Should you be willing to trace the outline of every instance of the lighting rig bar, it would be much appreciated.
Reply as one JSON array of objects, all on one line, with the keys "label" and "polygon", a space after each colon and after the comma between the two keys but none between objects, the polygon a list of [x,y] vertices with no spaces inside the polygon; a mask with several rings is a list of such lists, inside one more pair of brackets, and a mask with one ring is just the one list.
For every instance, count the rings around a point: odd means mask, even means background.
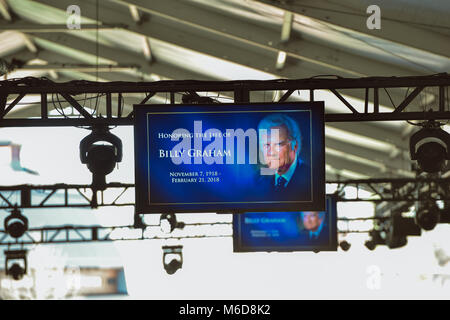
[{"label": "lighting rig bar", "polygon": [[[335,180],[327,181],[328,184],[337,184],[338,201],[344,201],[348,202],[355,201],[392,202],[407,201],[413,202],[426,199],[430,194],[426,192],[418,193],[413,190],[418,190],[435,191],[439,193],[439,200],[450,201],[450,178],[422,178],[417,178],[374,179],[350,180],[341,181]],[[346,197],[343,193],[345,188],[351,186],[356,187],[356,194],[353,198]],[[371,197],[359,196],[362,190],[366,192],[369,191],[373,193]]]},{"label": "lighting rig bar", "polygon": [[[203,238],[232,237],[232,232],[230,228],[229,232],[216,232],[216,234],[204,234],[200,233],[188,235],[180,235],[174,234],[162,235],[156,228],[161,227],[158,225],[148,225],[144,228],[135,228],[132,226],[114,226],[110,227],[94,226],[79,226],[68,225],[62,226],[36,228],[31,228],[25,232],[21,238],[16,239],[9,236],[5,230],[0,230],[0,246],[8,246],[44,244],[78,243],[85,242],[102,242],[132,240],[155,240],[178,239]],[[223,223],[218,222],[214,223],[198,223],[190,225],[186,222],[186,226],[198,226],[202,225],[215,226],[227,225],[231,227],[231,223]]]},{"label": "lighting rig bar", "polygon": [[[72,185],[66,184],[44,185],[30,185],[0,186],[0,209],[25,208],[51,208],[88,207],[95,208],[105,206],[134,206],[134,184],[116,183],[109,183],[106,190],[93,193],[90,185]],[[442,190],[450,190],[450,178],[443,179],[433,178],[404,179],[397,178],[395,179],[381,179],[347,180],[343,181],[333,180],[327,181],[327,184],[337,184],[338,202],[347,202],[368,201],[377,203],[384,202],[415,201],[424,200],[423,192],[420,196],[412,191],[432,185],[439,185]],[[344,187],[353,186],[357,191],[356,196],[348,197],[343,193]],[[450,201],[450,193],[441,192],[439,199]],[[358,193],[363,190],[374,192],[369,196],[363,196]]]},{"label": "lighting rig bar", "polygon": [[87,207],[96,208],[100,206],[125,206],[134,205],[134,184],[116,183],[109,183],[107,186],[107,192],[103,191],[92,192],[91,185],[70,185],[66,184],[44,185],[27,185],[5,186],[0,186],[0,209],[16,208],[50,208],[73,207]]},{"label": "lighting rig bar", "polygon": [[[170,94],[170,103],[175,103],[175,93],[189,93],[194,95],[198,92],[232,92],[234,103],[241,103],[250,102],[250,93],[272,90],[276,90],[285,92],[277,102],[284,102],[296,91],[305,91],[309,93],[310,101],[314,101],[314,90],[329,90],[347,106],[349,112],[336,114],[330,113],[325,114],[325,122],[334,122],[408,120],[450,119],[450,112],[445,110],[447,98],[445,94],[450,82],[450,75],[445,73],[435,75],[412,77],[387,77],[343,78],[339,77],[334,79],[313,77],[313,78],[290,80],[285,79],[267,80],[213,81],[178,80],[147,82],[93,82],[81,80],[77,80],[64,83],[57,83],[45,78],[26,77],[21,79],[0,81],[0,127],[57,126],[91,126],[95,124],[122,125],[133,125],[133,113],[122,115],[122,95],[126,93],[147,93],[147,95],[139,104],[144,104],[157,93]],[[40,115],[38,119],[16,118],[8,118],[7,116],[27,94],[40,94]],[[405,112],[408,106],[421,92],[433,88],[438,88],[438,100],[435,110],[424,112]],[[405,98],[390,112],[380,112],[379,96],[380,90],[386,90],[391,88],[413,88]],[[89,93],[106,96],[106,117],[94,115],[87,111],[73,96]],[[57,94],[79,112],[80,117],[66,117],[62,114],[60,118],[49,117],[48,94]],[[364,112],[360,112],[337,91],[344,89],[365,89],[365,95]],[[117,111],[113,117],[113,95],[117,97]],[[369,94],[373,95],[373,108],[369,108]],[[7,104],[9,95],[18,95],[11,103]]]},{"label": "lighting rig bar", "polygon": [[[14,247],[27,245],[73,243],[94,242],[126,241],[127,240],[161,240],[174,239],[178,240],[183,239],[222,238],[232,237],[232,223],[228,222],[213,222],[209,223],[186,223],[185,227],[207,226],[216,227],[220,227],[220,230],[206,234],[199,232],[195,233],[195,229],[189,228],[195,234],[185,234],[173,233],[162,235],[158,229],[160,225],[147,225],[143,228],[136,228],[132,226],[114,226],[110,227],[96,226],[77,226],[71,225],[36,228],[31,228],[25,232],[21,238],[13,238],[4,230],[0,230],[0,246]],[[371,230],[338,230],[339,233],[367,233]],[[350,220],[364,220],[375,219],[373,218],[359,218]],[[344,217],[342,221],[348,221]],[[224,230],[224,225],[227,230]]]}]

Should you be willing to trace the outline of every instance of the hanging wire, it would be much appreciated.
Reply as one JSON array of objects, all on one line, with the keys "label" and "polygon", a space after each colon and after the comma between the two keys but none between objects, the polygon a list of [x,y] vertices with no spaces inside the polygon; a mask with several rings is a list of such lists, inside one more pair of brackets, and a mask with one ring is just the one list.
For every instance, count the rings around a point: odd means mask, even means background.
[{"label": "hanging wire", "polygon": [[387,89],[388,88],[384,88],[384,89],[388,96],[394,109],[396,108],[395,104],[394,104],[393,100],[390,95]]}]

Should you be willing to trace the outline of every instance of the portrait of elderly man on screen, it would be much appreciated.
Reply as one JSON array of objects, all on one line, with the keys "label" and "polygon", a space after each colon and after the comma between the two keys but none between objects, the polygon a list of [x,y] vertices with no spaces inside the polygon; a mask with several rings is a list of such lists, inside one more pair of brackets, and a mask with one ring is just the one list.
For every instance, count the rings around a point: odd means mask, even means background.
[{"label": "portrait of elderly man on screen", "polygon": [[260,169],[260,185],[278,195],[288,194],[290,199],[295,200],[302,198],[306,199],[310,198],[311,190],[311,169],[300,156],[302,149],[302,135],[298,123],[286,114],[278,113],[267,115],[262,119],[258,126],[260,152],[262,153],[262,159],[265,166]]},{"label": "portrait of elderly man on screen", "polygon": [[301,224],[300,228],[306,232],[307,239],[312,243],[322,244],[324,245],[328,244],[329,240],[328,228],[326,221],[326,212],[319,212],[305,211],[300,213],[301,220]]}]

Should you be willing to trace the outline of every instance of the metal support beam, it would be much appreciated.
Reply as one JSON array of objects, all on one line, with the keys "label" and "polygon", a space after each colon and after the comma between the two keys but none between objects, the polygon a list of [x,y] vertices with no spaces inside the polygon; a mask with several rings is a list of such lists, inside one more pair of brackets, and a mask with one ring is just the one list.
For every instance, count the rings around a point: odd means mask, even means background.
[{"label": "metal support beam", "polygon": [[[382,63],[370,64],[368,59],[320,46],[303,40],[291,40],[286,44],[279,44],[279,30],[273,29],[264,24],[260,25],[241,20],[236,17],[228,17],[221,12],[216,13],[201,6],[178,2],[169,3],[158,0],[152,2],[151,9],[144,1],[137,3],[127,3],[120,1],[123,5],[106,5],[101,2],[100,7],[103,22],[110,20],[124,21],[130,26],[128,30],[133,32],[140,36],[150,37],[214,57],[270,73],[279,78],[294,79],[307,78],[321,74],[338,74],[342,76],[383,75],[410,75],[415,73],[407,70],[394,70],[395,66],[387,66]],[[140,9],[150,14],[152,18],[137,27],[130,16],[124,13],[124,5],[136,5]],[[82,0],[83,14],[92,19],[96,19],[96,7],[94,2]],[[70,4],[68,0],[43,0],[42,3],[64,10]],[[280,51],[286,52],[293,59],[287,60],[282,69],[278,69],[275,62]],[[353,91],[350,95],[364,101],[364,92]],[[394,100],[399,100],[403,95],[394,91],[390,93]],[[300,61],[295,56],[294,52],[309,56]],[[382,97],[380,103],[387,106],[390,102],[386,97]],[[291,46],[294,56],[288,52]],[[174,79],[183,79],[179,77],[168,77]],[[367,67],[367,71],[361,72]],[[213,40],[214,46],[210,45]],[[202,15],[202,19],[197,18]],[[349,70],[359,70],[354,72]]]},{"label": "metal support beam", "polygon": [[26,46],[30,52],[37,53],[37,51],[38,51],[36,46],[32,40],[28,35],[24,34],[22,34],[22,36],[24,40]]},{"label": "metal support beam", "polygon": [[[146,59],[139,55],[134,54],[118,48],[113,48],[100,44],[98,47],[98,55],[102,58],[119,63],[132,63],[140,66],[140,71],[143,73],[148,75],[153,74],[159,75],[171,79],[185,79],[208,80],[213,80],[212,78],[163,63],[159,61],[153,61],[150,66]],[[50,42],[52,44],[57,44],[62,49],[60,54],[64,54],[64,50],[65,48],[77,50],[91,55],[95,58],[97,51],[96,43],[66,34],[32,34],[35,38]],[[49,50],[54,50],[54,46],[49,46]]]},{"label": "metal support beam", "polygon": [[[352,0],[319,2],[314,0],[305,0],[293,2],[286,1],[282,2],[269,0],[255,0],[281,9],[291,11],[301,15],[313,18],[322,22],[358,32],[364,34],[369,35],[409,47],[433,53],[442,57],[447,58],[450,51],[450,43],[449,38],[441,34],[416,26],[411,25],[406,17],[402,22],[391,19],[384,19],[389,13],[389,9],[385,9],[387,5],[385,1],[379,0],[374,0],[369,4],[380,6],[382,12],[382,29],[368,29],[366,22],[368,18],[366,11],[368,6],[366,2]],[[403,6],[397,11],[401,11],[401,16],[395,16],[397,20],[406,14]],[[447,18],[447,28],[449,26]]]},{"label": "metal support beam", "polygon": [[409,104],[424,88],[425,87],[418,87],[416,88],[415,88],[401,104],[396,108],[394,112],[397,113],[398,113],[404,110]]},{"label": "metal support beam", "polygon": [[294,16],[292,12],[286,11],[284,14],[282,27],[281,34],[281,42],[284,43],[289,41],[291,34],[293,20],[293,16]]},{"label": "metal support beam", "polygon": [[131,15],[136,24],[139,24],[141,21],[141,16],[139,11],[137,7],[133,5],[130,5],[129,8]]},{"label": "metal support beam", "polygon": [[[90,184],[67,185],[69,184],[56,184],[52,185],[24,185],[0,186],[0,209],[10,209],[14,207],[15,203],[9,199],[13,198],[22,199],[17,205],[18,208],[26,207],[31,209],[46,208],[55,208],[70,207],[74,208],[91,207],[92,195]],[[406,192],[401,192],[401,189],[408,190],[417,186],[424,188],[428,187],[432,184],[443,186],[450,186],[450,179],[420,178],[390,178],[353,179],[341,180],[327,180],[326,184],[339,184],[340,189],[347,187],[345,186],[365,187],[366,190],[372,190],[373,194],[364,198],[360,198],[361,201],[374,201],[379,202],[383,201],[418,200],[417,195]],[[134,202],[129,200],[134,193],[134,184],[118,183],[109,183],[106,190],[100,192],[105,194],[99,198],[98,206],[133,206]],[[327,164],[339,168],[350,170],[358,169],[360,172],[374,169],[363,165],[358,168],[352,167],[353,163],[348,163],[344,160],[336,159],[327,156]],[[443,194],[441,198],[444,200],[450,200],[450,194]],[[338,201],[344,201],[351,200],[341,196]],[[374,197],[374,194],[378,194],[378,198]]]},{"label": "metal support beam", "polygon": [[12,21],[12,17],[10,12],[9,9],[8,5],[5,0],[0,0],[0,13],[4,19],[8,21]]},{"label": "metal support beam", "polygon": [[85,118],[88,119],[93,119],[93,116],[82,107],[70,94],[66,93],[60,93],[61,95],[62,96]]},{"label": "metal support beam", "polygon": [[68,71],[91,72],[108,72],[133,71],[137,71],[140,67],[136,65],[98,65],[76,64],[67,64],[61,63],[63,64],[51,63],[53,64],[39,65],[25,65],[19,68],[22,71],[51,71],[49,70],[58,71]]},{"label": "metal support beam", "polygon": [[143,52],[145,57],[148,62],[152,62],[152,49],[151,51],[150,41],[148,37],[144,36],[143,35],[142,40]]},{"label": "metal support beam", "polygon": [[30,22],[15,22],[11,23],[0,23],[0,32],[7,31],[15,31],[23,33],[50,33],[73,32],[91,31],[102,30],[117,30],[127,28],[127,26],[123,24],[113,24],[115,23],[101,25],[91,24],[82,24],[80,29],[70,29],[64,24],[41,24]]},{"label": "metal support beam", "polygon": [[[175,92],[205,91],[228,92],[235,92],[237,102],[247,102],[250,91],[273,90],[287,90],[287,93],[295,89],[322,88],[328,86],[332,88],[349,87],[353,86],[360,87],[373,85],[375,79],[336,79],[332,81],[328,79],[311,79],[307,81],[296,80],[284,81],[246,81],[212,82],[168,81],[156,82],[123,82],[119,84],[78,82],[61,84],[49,82],[48,80],[37,80],[25,79],[21,85],[13,86],[10,81],[5,89],[9,93],[60,93],[82,114],[89,117],[88,119],[7,119],[0,121],[0,126],[83,125],[91,125],[98,122],[104,122],[113,125],[130,125],[132,120],[127,114],[125,119],[98,119],[90,116],[89,111],[81,112],[82,109],[70,95],[79,92],[103,94],[133,93],[170,93],[172,104]],[[403,140],[400,132],[377,129],[357,122],[369,117],[384,115],[388,121],[393,113],[373,114],[350,113],[345,115],[347,121],[353,121],[353,123],[343,125],[335,123],[328,123],[327,127],[334,127],[346,131],[352,131],[364,137],[370,138],[373,143],[378,143],[378,140],[386,140],[389,144],[379,152],[388,155],[399,148],[402,152],[407,146],[407,141]],[[448,85],[450,78],[446,75],[428,77],[400,79],[386,78],[376,78],[375,83],[379,86],[383,84],[390,86],[404,85],[409,86],[413,83],[431,84],[439,86]],[[400,112],[395,116],[408,118],[410,113]],[[428,117],[428,113],[413,114],[423,118]],[[355,143],[354,139],[345,139],[346,143]],[[437,115],[450,117],[448,113],[437,113]],[[377,149],[376,145],[366,145],[370,149]],[[330,114],[326,114],[325,121],[329,121]],[[402,174],[402,173],[393,171],[393,173]]]},{"label": "metal support beam", "polygon": [[14,101],[10,103],[6,109],[2,112],[0,112],[0,119],[4,118],[8,113],[10,111],[15,107],[25,95],[26,94],[22,93],[17,96]]},{"label": "metal support beam", "polygon": [[[274,74],[278,74],[276,70],[269,68],[270,64],[259,64],[255,57],[249,54],[261,52],[263,56],[276,57],[279,51],[285,51],[289,57],[302,61],[302,67],[314,68],[323,70],[315,75],[325,73],[330,74],[337,73],[343,76],[368,76],[392,74],[399,76],[412,75],[411,71],[342,52],[301,39],[292,37],[288,43],[284,44],[280,42],[280,30],[263,23],[254,22],[250,23],[235,16],[230,16],[223,12],[193,2],[154,0],[150,3],[144,0],[113,1],[122,4],[122,8],[101,2],[100,7],[103,22],[114,21],[120,21],[129,25],[128,30],[186,48],[220,58],[225,59]],[[123,10],[123,6],[133,5],[152,16],[153,18],[137,27],[134,22]],[[84,8],[83,15],[92,19],[96,19],[94,1],[79,1]],[[39,2],[64,10],[70,4],[70,0],[43,0]],[[303,78],[298,71],[299,76],[292,76],[287,78]],[[248,51],[246,55],[242,54],[242,49]],[[213,39],[214,46],[209,45]]]}]

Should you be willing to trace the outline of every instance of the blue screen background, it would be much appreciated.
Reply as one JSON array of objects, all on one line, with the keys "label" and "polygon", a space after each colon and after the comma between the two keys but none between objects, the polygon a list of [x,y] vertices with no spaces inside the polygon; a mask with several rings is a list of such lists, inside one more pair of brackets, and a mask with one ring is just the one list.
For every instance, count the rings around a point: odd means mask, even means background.
[{"label": "blue screen background", "polygon": [[[278,200],[270,191],[258,189],[260,174],[259,155],[257,164],[249,164],[248,153],[248,138],[246,138],[246,155],[245,164],[238,164],[235,151],[234,164],[174,164],[170,158],[160,158],[159,150],[170,150],[183,140],[173,141],[169,138],[158,138],[159,133],[171,134],[175,129],[182,128],[194,133],[194,121],[202,120],[202,132],[213,128],[225,133],[227,128],[235,130],[239,128],[245,131],[250,128],[257,130],[259,121],[270,113],[266,112],[241,112],[247,110],[274,110],[275,114],[283,110],[310,110],[312,106],[301,106],[297,103],[284,105],[266,104],[247,106],[227,105],[226,109],[215,106],[185,106],[179,105],[169,106],[135,106],[136,208],[141,213],[156,212],[149,207],[184,209],[190,207],[200,211],[214,211],[250,208],[259,211],[271,209],[270,204],[258,205],[261,201],[270,201],[275,205]],[[287,112],[299,125],[302,137],[302,145],[300,157],[305,165],[311,166],[311,158],[318,159],[314,176],[317,180],[315,190],[309,191],[319,195],[324,193],[324,169],[320,164],[324,157],[323,142],[323,125],[320,110],[316,111]],[[213,182],[181,183],[174,183],[169,172],[203,172],[203,177],[207,178],[207,172],[217,172],[218,176],[210,176],[210,178],[219,178],[219,182]],[[236,113],[216,113],[178,114],[172,112],[188,112],[205,111],[216,111],[236,111]],[[295,201],[306,200],[311,202],[310,195],[295,193],[290,198]],[[211,141],[202,141],[203,149],[216,138],[212,138]],[[311,142],[311,120],[313,124],[313,145]],[[173,113],[159,114],[147,114],[151,112],[169,112]],[[223,146],[226,147],[226,138],[218,138],[223,140]],[[194,138],[191,138],[191,147],[194,148]],[[324,207],[322,202],[315,205]]]},{"label": "blue screen background", "polygon": [[[324,226],[328,229],[322,229],[321,233],[328,233],[328,243],[323,243],[316,245],[310,242],[307,236],[308,232],[302,228],[301,217],[301,212],[257,212],[238,214],[233,215],[233,231],[234,249],[236,252],[271,251],[301,251],[308,250],[312,251],[317,249],[324,250],[336,250],[337,246],[337,236],[336,232],[337,228],[336,221],[336,200],[331,196],[327,196]],[[284,220],[284,222],[266,223],[263,219],[271,219]]]}]

